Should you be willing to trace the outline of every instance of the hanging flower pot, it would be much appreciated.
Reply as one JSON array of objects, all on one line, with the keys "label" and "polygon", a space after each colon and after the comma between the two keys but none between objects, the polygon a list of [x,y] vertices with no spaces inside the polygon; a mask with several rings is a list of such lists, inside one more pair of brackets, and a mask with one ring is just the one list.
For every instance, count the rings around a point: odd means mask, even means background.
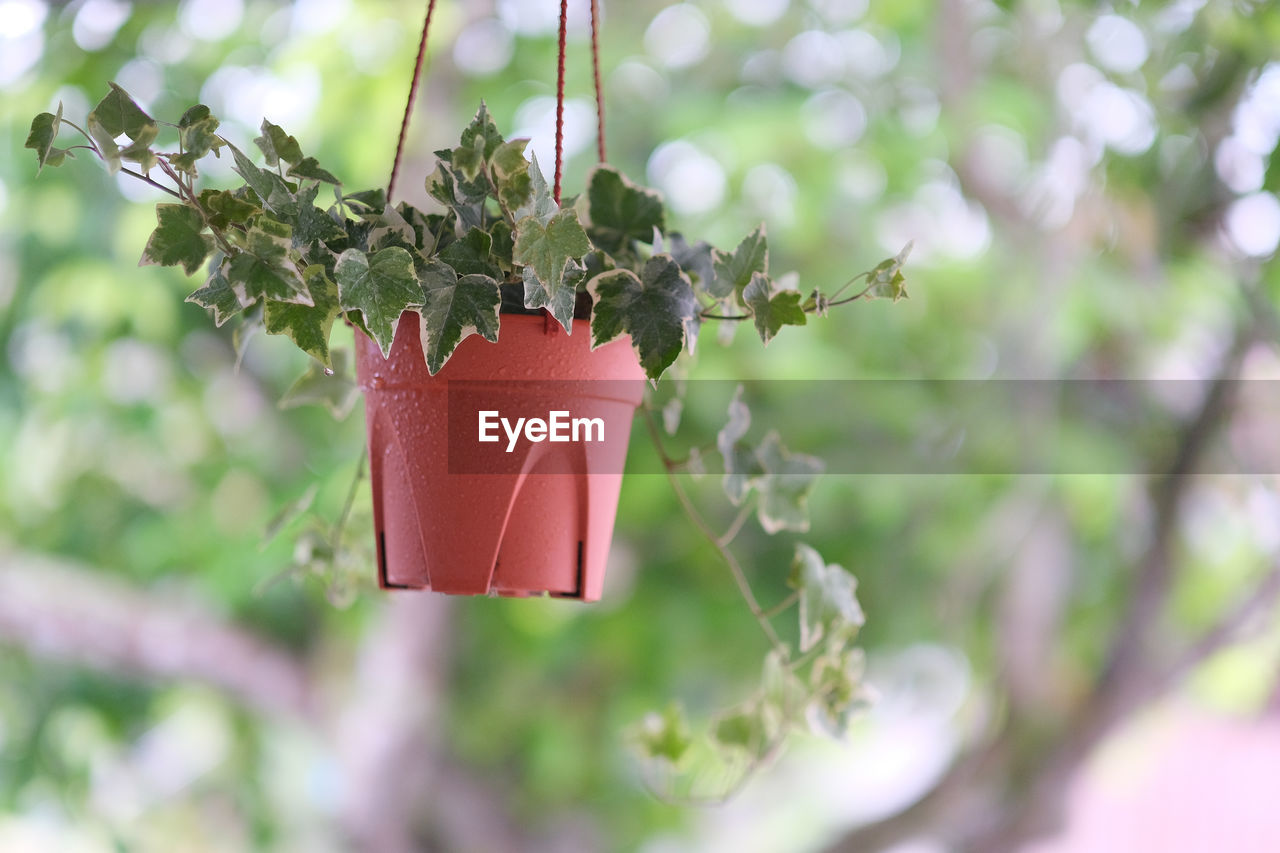
[{"label": "hanging flower pot", "polygon": [[[204,284],[187,299],[210,310],[217,326],[238,315],[248,327],[288,336],[317,362],[307,377],[341,369],[330,350],[330,333],[339,317],[355,328],[359,386],[365,394],[380,585],[464,594],[553,595],[594,601],[601,591],[631,424],[646,379],[654,384],[683,351],[691,350],[703,320],[750,321],[766,345],[786,325],[806,325],[808,315],[863,298],[903,296],[902,253],[828,294],[815,289],[808,296],[771,275],[763,225],[727,252],[668,231],[661,196],[605,164],[603,140],[581,196],[561,201],[561,136],[550,187],[525,139],[504,140],[483,103],[454,148],[441,150],[425,188],[439,208],[434,213],[391,199],[390,189],[347,192],[338,177],[304,154],[298,140],[266,119],[256,140],[263,166],[216,132],[220,123],[203,104],[190,107],[177,122],[175,151],[153,149],[161,126],[115,84],[79,129],[57,112],[36,116],[26,143],[42,167],[58,165],[85,147],[109,166],[168,192],[175,200],[161,204],[141,262],[208,271]],[[210,155],[228,156],[243,183],[231,189],[200,188],[200,163]],[[87,143],[62,149],[55,144],[64,125],[82,133]],[[751,460],[736,479],[787,474]],[[336,202],[321,207],[321,184],[329,184]],[[863,278],[862,291],[841,296]]]},{"label": "hanging flower pot", "polygon": [[[472,337],[463,342],[434,377],[428,372],[420,341],[418,315],[407,313],[401,318],[388,359],[371,339],[358,333],[357,373],[365,404],[380,584],[385,588],[430,589],[451,594],[549,595],[591,601],[600,598],[634,410],[643,397],[644,375],[628,339],[619,339],[591,351],[588,322],[576,319],[571,336],[556,321],[537,315],[504,314],[497,344]],[[529,438],[528,424],[544,423]]]}]

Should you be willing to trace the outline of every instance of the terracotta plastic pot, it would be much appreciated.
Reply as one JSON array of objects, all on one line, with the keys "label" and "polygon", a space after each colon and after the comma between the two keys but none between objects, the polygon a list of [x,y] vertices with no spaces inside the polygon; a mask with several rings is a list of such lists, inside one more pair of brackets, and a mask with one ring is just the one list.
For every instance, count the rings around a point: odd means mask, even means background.
[{"label": "terracotta plastic pot", "polygon": [[[384,360],[375,343],[357,332],[357,375],[365,398],[380,586],[430,590],[450,594],[549,595],[591,601],[600,598],[633,416],[644,392],[644,376],[628,338],[620,339],[591,352],[589,322],[576,319],[570,336],[554,320],[534,315],[503,314],[497,344],[473,335],[464,340],[435,377],[428,374],[422,353],[417,315],[407,313],[399,323],[389,358]],[[550,412],[569,412],[573,418],[600,420],[600,431],[584,429],[576,441],[534,441],[525,434],[513,443],[507,429],[489,422],[490,441],[480,441],[481,412],[497,412],[514,425],[518,417],[547,419]]]}]

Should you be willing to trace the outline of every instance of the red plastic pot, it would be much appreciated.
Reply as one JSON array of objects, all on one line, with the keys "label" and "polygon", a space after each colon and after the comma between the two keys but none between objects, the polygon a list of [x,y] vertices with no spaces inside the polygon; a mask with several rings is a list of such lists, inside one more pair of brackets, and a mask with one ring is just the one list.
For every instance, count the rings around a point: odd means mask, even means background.
[{"label": "red plastic pot", "polygon": [[[357,332],[357,377],[365,398],[380,586],[430,590],[450,594],[549,595],[592,601],[601,595],[631,425],[644,391],[644,375],[628,338],[591,350],[589,322],[576,319],[570,336],[552,319],[534,315],[503,314],[497,344],[473,335],[463,340],[444,367],[434,377],[428,373],[422,352],[417,314],[406,313],[398,326],[389,357],[385,360],[374,342]],[[497,411],[510,420],[568,410],[574,417],[597,418],[603,423],[601,441],[516,441],[514,448],[501,427],[498,441],[480,443],[478,418],[481,411]]]}]

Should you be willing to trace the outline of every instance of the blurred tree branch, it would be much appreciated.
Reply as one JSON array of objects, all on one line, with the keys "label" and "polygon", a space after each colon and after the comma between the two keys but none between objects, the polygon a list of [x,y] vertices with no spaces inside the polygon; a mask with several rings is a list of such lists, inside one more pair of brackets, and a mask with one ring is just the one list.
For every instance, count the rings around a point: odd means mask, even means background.
[{"label": "blurred tree branch", "polygon": [[96,571],[42,556],[0,551],[0,642],[16,645],[34,657],[143,678],[190,680],[210,685],[260,713],[314,719],[316,708],[312,680],[302,660],[186,599],[139,591]]}]

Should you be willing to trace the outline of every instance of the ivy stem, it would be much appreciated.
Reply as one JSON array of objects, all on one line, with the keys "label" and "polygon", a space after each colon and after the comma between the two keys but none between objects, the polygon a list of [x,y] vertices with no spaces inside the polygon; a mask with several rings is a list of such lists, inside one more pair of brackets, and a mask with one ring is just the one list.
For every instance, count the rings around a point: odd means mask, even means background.
[{"label": "ivy stem", "polygon": [[361,453],[352,482],[349,488],[343,508],[339,517],[336,521],[331,536],[332,546],[336,552],[339,542],[351,513],[359,486],[364,477],[365,467],[368,457],[368,451],[366,447]]},{"label": "ivy stem", "polygon": [[734,520],[726,530],[717,540],[717,545],[721,547],[726,547],[730,544],[740,531],[746,520],[750,517],[751,511],[750,504],[745,501]]},{"label": "ivy stem", "polygon": [[788,650],[767,618],[751,588],[743,570],[736,557],[700,514],[675,473],[673,460],[668,456],[663,445],[659,428],[650,406],[645,403],[643,407],[646,424],[657,451],[662,461],[667,478],[684,510],[694,525],[717,550],[727,566],[740,593],[746,602],[751,613],[775,650],[785,659],[789,657]]},{"label": "ivy stem", "polygon": [[175,191],[171,188],[157,182],[146,175],[124,167],[120,167],[120,172],[140,180],[149,185],[181,200],[185,200],[184,196]]},{"label": "ivy stem", "polygon": [[767,619],[771,619],[776,616],[785,611],[796,603],[799,599],[799,591],[794,591],[778,603],[764,611],[762,615]]}]

